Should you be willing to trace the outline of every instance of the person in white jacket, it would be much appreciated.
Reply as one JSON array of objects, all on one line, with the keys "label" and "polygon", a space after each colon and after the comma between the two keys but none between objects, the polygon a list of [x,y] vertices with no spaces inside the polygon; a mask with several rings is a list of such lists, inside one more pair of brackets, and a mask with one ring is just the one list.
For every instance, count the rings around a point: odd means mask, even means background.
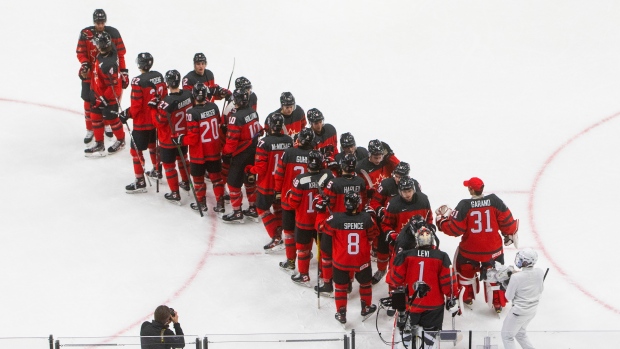
[{"label": "person in white jacket", "polygon": [[512,302],[512,307],[504,321],[501,334],[504,348],[509,349],[516,348],[515,338],[523,349],[534,349],[534,347],[527,337],[526,329],[531,320],[534,318],[543,289],[544,271],[539,268],[533,268],[536,262],[538,257],[536,252],[529,247],[518,252],[515,258],[515,265],[523,270],[516,272],[511,275],[505,294],[507,299]]}]

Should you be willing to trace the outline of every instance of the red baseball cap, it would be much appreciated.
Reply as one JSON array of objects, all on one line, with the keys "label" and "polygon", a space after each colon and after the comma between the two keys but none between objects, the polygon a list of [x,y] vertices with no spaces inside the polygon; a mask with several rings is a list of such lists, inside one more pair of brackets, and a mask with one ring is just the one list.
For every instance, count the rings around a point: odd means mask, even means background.
[{"label": "red baseball cap", "polygon": [[484,183],[480,178],[474,177],[473,177],[468,180],[464,180],[463,185],[466,187],[471,187],[473,190],[478,191],[482,190],[483,185],[484,187]]}]

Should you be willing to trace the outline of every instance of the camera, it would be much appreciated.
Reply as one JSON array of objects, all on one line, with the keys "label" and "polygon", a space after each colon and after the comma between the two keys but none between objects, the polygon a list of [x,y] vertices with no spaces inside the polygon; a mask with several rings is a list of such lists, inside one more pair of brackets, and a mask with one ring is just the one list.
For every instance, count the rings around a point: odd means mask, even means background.
[{"label": "camera", "polygon": [[174,309],[172,308],[168,308],[170,309],[170,313],[171,317],[177,316],[176,315],[176,313]]},{"label": "camera", "polygon": [[403,287],[399,287],[393,291],[389,297],[384,298],[380,299],[381,303],[385,306],[400,311],[406,310],[407,300],[407,296],[406,292],[407,290]]}]

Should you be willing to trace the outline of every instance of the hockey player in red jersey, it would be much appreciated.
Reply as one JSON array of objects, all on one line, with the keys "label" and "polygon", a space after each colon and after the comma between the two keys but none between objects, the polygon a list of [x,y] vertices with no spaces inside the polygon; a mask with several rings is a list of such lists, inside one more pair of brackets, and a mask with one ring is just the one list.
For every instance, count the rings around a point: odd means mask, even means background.
[{"label": "hockey player in red jersey", "polygon": [[[400,161],[394,154],[394,153],[387,143],[377,140],[370,140],[368,147],[369,157],[358,161],[357,170],[358,173],[369,182],[369,186],[372,191],[376,190],[380,184],[382,180],[391,176],[394,169]],[[368,194],[372,195],[372,192]]]},{"label": "hockey player in red jersey", "polygon": [[[262,130],[257,112],[249,104],[249,95],[247,91],[239,89],[234,91],[233,95],[236,108],[229,119],[225,145],[222,154],[223,161],[230,161],[230,170],[227,181],[233,212],[222,217],[224,223],[243,223],[246,216],[258,223],[258,216],[255,205],[256,176],[248,176],[245,171],[246,167],[254,164],[254,159],[258,138]],[[244,185],[249,205],[248,209],[242,211],[242,185]]]},{"label": "hockey player in red jersey", "polygon": [[497,283],[490,283],[486,281],[486,272],[498,262],[504,265],[504,258],[502,242],[499,233],[504,237],[504,245],[508,246],[517,240],[518,220],[514,219],[510,210],[496,194],[483,195],[484,185],[483,181],[476,176],[462,183],[467,188],[472,198],[461,200],[453,210],[444,204],[436,210],[437,217],[436,222],[439,230],[450,236],[462,237],[457,251],[455,264],[459,283],[465,287],[464,302],[468,304],[472,303],[478,290],[479,279],[485,281],[485,300],[490,303],[498,314],[506,304],[505,291],[501,289]]},{"label": "hockey player in red jersey", "polygon": [[[94,41],[96,34],[101,33],[105,31],[109,34],[116,49],[123,88],[128,86],[129,80],[124,57],[126,50],[121,36],[119,32],[116,28],[110,26],[106,26],[107,16],[103,9],[96,9],[93,14],[93,26],[89,26],[83,29],[80,33],[76,50],[77,57],[81,65],[79,71],[78,75],[82,81],[81,97],[84,102],[84,112],[86,128],[87,132],[83,142],[87,144],[91,142],[94,136],[94,131],[90,115],[95,99],[91,86],[96,58],[99,52]],[[113,136],[111,129],[106,126],[106,134],[109,138]]]},{"label": "hockey player in red jersey", "polygon": [[[425,332],[424,339],[424,348],[435,348],[434,343],[436,339],[436,332],[442,329],[445,304],[447,310],[454,316],[461,313],[457,297],[459,290],[458,284],[451,272],[451,262],[448,254],[433,247],[433,234],[425,225],[415,231],[416,248],[402,251],[395,257],[393,267],[388,276],[388,282],[398,287],[405,287],[408,297],[406,309],[409,313],[409,321],[412,326],[420,326]],[[405,326],[405,321],[399,321],[399,327]]]},{"label": "hockey player in red jersey", "polygon": [[312,142],[315,133],[309,128],[304,128],[299,133],[297,139],[297,145],[286,150],[279,161],[275,176],[275,202],[281,199],[282,215],[282,231],[285,248],[286,257],[286,261],[279,263],[280,268],[287,273],[294,273],[295,269],[296,249],[294,232],[296,218],[295,209],[290,206],[286,194],[292,187],[295,176],[305,173],[307,169],[308,154],[313,149]]},{"label": "hockey player in red jersey", "polygon": [[[327,218],[331,213],[342,212],[346,212],[345,201],[345,197],[347,193],[354,192],[358,194],[360,199],[360,209],[365,206],[366,190],[366,184],[364,180],[356,175],[355,171],[356,165],[356,160],[355,156],[351,154],[347,154],[340,162],[340,176],[327,181],[322,196],[317,199],[316,205],[316,209],[319,213],[316,225]],[[321,244],[321,262],[323,283],[317,291],[328,296],[332,294],[333,290],[332,279],[332,247],[330,241],[328,240]]]},{"label": "hockey player in red jersey", "polygon": [[219,120],[220,122],[220,114],[218,106],[214,103],[208,101],[211,99],[210,88],[202,83],[196,83],[192,90],[192,96],[194,100],[194,106],[187,111],[187,133],[176,136],[175,144],[189,146],[190,168],[198,203],[189,204],[193,210],[207,211],[205,175],[207,172],[213,186],[213,190],[216,200],[215,213],[224,213],[224,186],[221,174],[221,139]]},{"label": "hockey player in red jersey", "polygon": [[330,176],[330,172],[326,170],[322,170],[323,164],[323,156],[318,150],[313,150],[308,153],[307,173],[298,174],[293,181],[293,186],[286,194],[289,204],[296,212],[296,218],[295,237],[297,252],[297,261],[299,274],[291,276],[291,280],[295,283],[303,286],[310,287],[309,266],[311,256],[312,242],[317,233],[315,228],[317,216],[313,203],[319,192],[319,181],[324,180]]},{"label": "hockey player in red jersey", "polygon": [[136,61],[141,74],[133,78],[131,82],[131,106],[119,114],[120,119],[125,125],[130,117],[133,121],[132,139],[130,153],[132,157],[135,177],[135,182],[126,186],[126,193],[141,193],[146,192],[146,184],[144,176],[144,168],[146,164],[142,151],[149,149],[150,159],[154,169],[157,167],[156,151],[156,135],[154,121],[156,114],[156,101],[160,98],[167,96],[167,90],[163,76],[158,71],[151,71],[154,60],[152,55],[147,52],[138,54]]},{"label": "hockey player in red jersey", "polygon": [[345,132],[340,137],[340,152],[335,157],[335,161],[340,164],[340,161],[344,155],[349,154],[353,154],[357,159],[359,161],[363,159],[368,158],[369,154],[367,149],[361,146],[357,147],[354,136],[349,132]]},{"label": "hockey player in red jersey", "polygon": [[206,69],[207,63],[207,59],[204,53],[196,53],[193,58],[194,66],[194,70],[190,71],[183,77],[182,84],[183,89],[191,92],[193,88],[196,84],[201,83],[208,87],[210,92],[209,103],[215,100],[226,99],[232,100],[232,93],[231,91],[216,84],[214,78],[214,74],[208,69]]},{"label": "hockey player in red jersey", "polygon": [[433,224],[433,215],[430,203],[428,198],[424,193],[415,191],[414,179],[408,177],[402,177],[399,183],[399,195],[392,198],[386,207],[381,226],[382,233],[379,239],[377,255],[377,271],[373,277],[372,284],[377,284],[383,277],[386,273],[388,264],[393,252],[389,245],[394,243],[399,233],[409,222],[411,217],[418,215],[422,216],[428,224]]},{"label": "hockey player in red jersey", "polygon": [[249,97],[249,106],[256,111],[257,109],[257,97],[255,93],[253,91],[251,82],[247,78],[242,76],[242,77],[237,78],[235,81],[235,89],[239,89],[244,90],[248,93]]},{"label": "hockey player in red jersey", "polygon": [[[189,179],[187,175],[188,169],[184,168],[179,151],[178,146],[174,143],[173,139],[187,132],[187,112],[192,106],[192,97],[190,91],[180,89],[181,76],[177,70],[169,70],[165,75],[165,80],[169,90],[169,94],[158,103],[158,111],[155,121],[158,139],[160,146],[160,155],[168,184],[171,192],[164,195],[165,199],[172,203],[179,205],[181,204],[181,198],[179,192],[179,186],[188,192],[189,188]],[[178,162],[181,174],[182,182],[178,182],[178,173],[174,162]],[[187,146],[179,146],[184,158],[187,153]]]},{"label": "hockey player in red jersey", "polygon": [[[376,212],[378,221],[381,222],[385,212],[385,207],[389,201],[391,199],[399,194],[398,186],[402,177],[409,176],[410,170],[410,165],[402,160],[395,168],[392,172],[392,176],[381,181],[377,189],[373,194],[369,201],[369,206]],[[421,192],[421,188],[417,180],[413,179],[415,192]]]},{"label": "hockey player in red jersey", "polygon": [[334,158],[338,152],[338,144],[337,131],[333,125],[324,123],[324,117],[322,112],[315,108],[308,110],[307,117],[308,121],[311,123],[311,127],[315,134],[313,143],[315,149],[319,150],[324,154],[325,160],[328,164],[334,164]]},{"label": "hockey player in red jersey", "polygon": [[265,252],[269,253],[281,250],[284,248],[282,237],[282,211],[280,202],[275,200],[275,175],[278,163],[282,156],[285,150],[293,147],[293,141],[291,137],[283,133],[284,117],[279,114],[274,114],[270,120],[269,134],[262,138],[258,143],[255,156],[254,165],[249,165],[245,168],[247,173],[257,176],[257,186],[258,192],[256,196],[256,210],[263,223],[271,241],[264,246]]},{"label": "hockey player in red jersey", "polygon": [[92,83],[91,85],[95,99],[91,109],[91,119],[93,127],[96,144],[92,147],[85,149],[85,156],[90,157],[94,157],[105,156],[104,137],[103,124],[110,126],[117,140],[108,149],[108,154],[114,154],[123,149],[125,145],[125,135],[122,124],[118,116],[119,112],[119,101],[122,91],[122,81],[121,74],[119,70],[118,57],[110,34],[104,31],[96,35],[95,40],[99,54],[97,55],[92,76]]},{"label": "hockey player in red jersey", "polygon": [[269,123],[272,116],[279,113],[284,117],[284,133],[294,138],[307,124],[305,113],[302,107],[296,104],[295,98],[291,92],[283,92],[280,97],[281,108],[269,114],[265,121],[265,131],[269,132]]},{"label": "hockey player in red jersey", "polygon": [[343,324],[346,323],[347,303],[347,291],[350,281],[350,274],[353,273],[360,285],[359,291],[361,302],[361,315],[365,319],[376,311],[376,305],[372,304],[372,270],[370,260],[370,242],[380,233],[371,215],[364,211],[360,212],[361,200],[359,194],[354,191],[349,191],[344,196],[345,212],[335,212],[322,224],[323,232],[321,244],[326,243],[332,245],[333,263],[333,277],[335,285],[335,303],[337,311],[334,318]]}]

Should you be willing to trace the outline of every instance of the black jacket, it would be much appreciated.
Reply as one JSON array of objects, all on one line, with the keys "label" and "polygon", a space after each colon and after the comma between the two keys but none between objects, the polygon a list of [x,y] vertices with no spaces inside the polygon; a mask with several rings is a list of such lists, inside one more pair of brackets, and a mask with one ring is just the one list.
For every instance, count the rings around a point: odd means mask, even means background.
[{"label": "black jacket", "polygon": [[184,334],[179,323],[174,323],[174,332],[167,326],[154,320],[151,322],[145,321],[141,327],[140,336],[155,336],[150,338],[142,337],[141,340],[141,349],[161,349],[184,348],[185,344],[184,338]]}]

